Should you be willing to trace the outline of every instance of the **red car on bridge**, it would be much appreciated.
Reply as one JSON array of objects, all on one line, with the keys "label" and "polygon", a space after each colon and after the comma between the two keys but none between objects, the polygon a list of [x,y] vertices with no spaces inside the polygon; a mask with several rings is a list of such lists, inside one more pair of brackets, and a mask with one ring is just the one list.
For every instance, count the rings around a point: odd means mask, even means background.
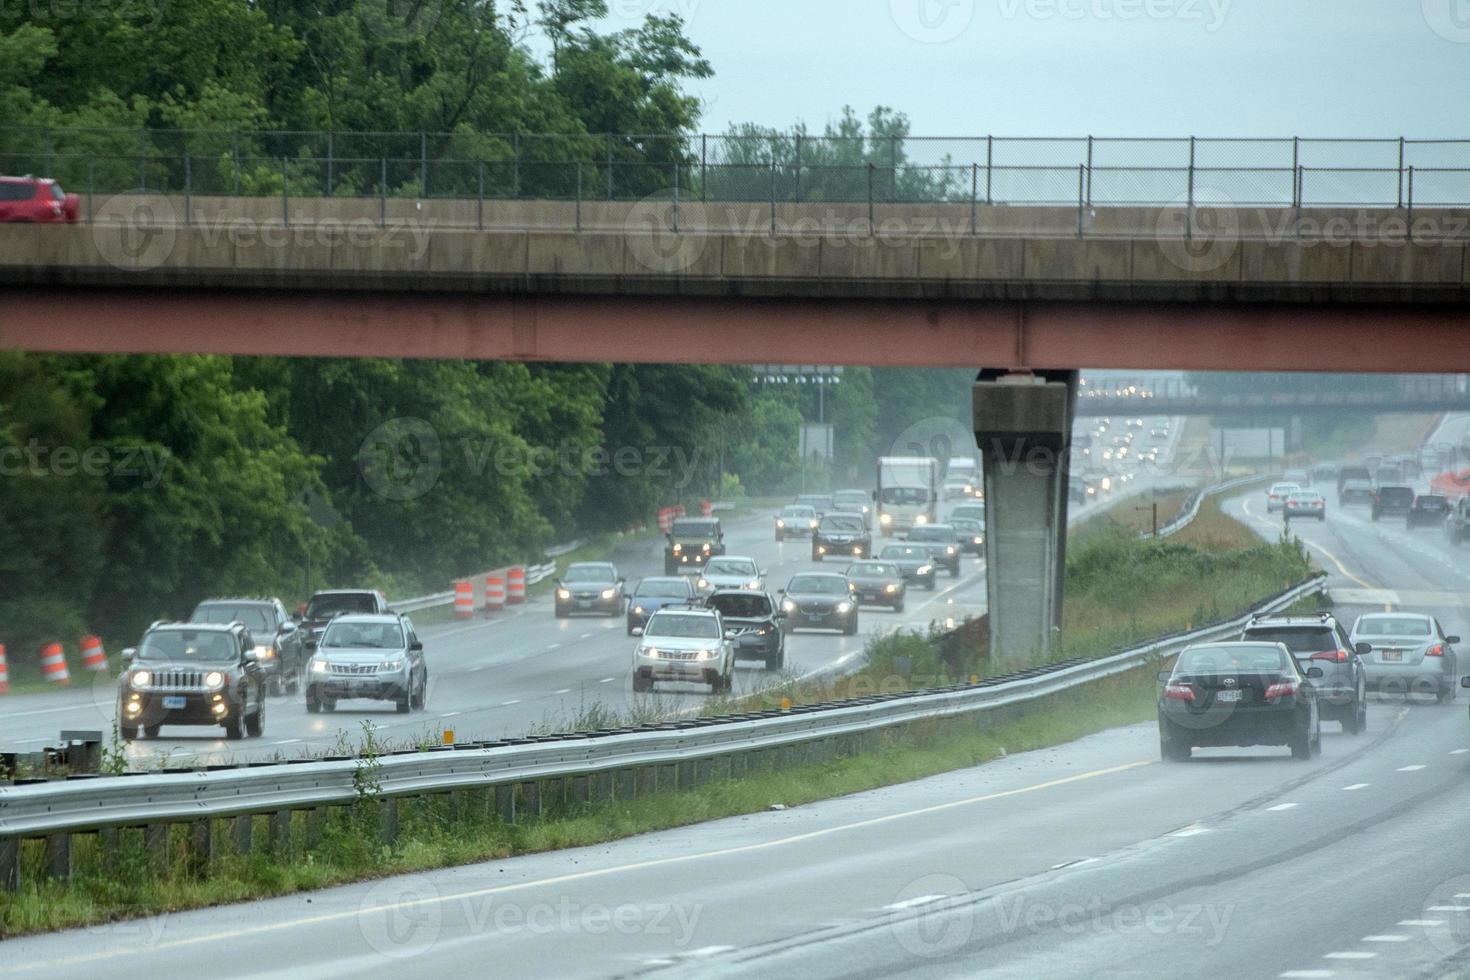
[{"label": "red car on bridge", "polygon": [[57,181],[48,178],[0,176],[0,222],[57,223],[73,223],[79,220],[79,195],[64,192]]}]

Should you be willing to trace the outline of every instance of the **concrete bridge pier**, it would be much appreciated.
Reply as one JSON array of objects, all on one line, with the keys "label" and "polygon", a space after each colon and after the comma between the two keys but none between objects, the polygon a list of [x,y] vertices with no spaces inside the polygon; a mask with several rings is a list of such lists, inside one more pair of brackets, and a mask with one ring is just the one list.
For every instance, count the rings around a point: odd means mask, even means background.
[{"label": "concrete bridge pier", "polygon": [[990,653],[993,663],[1048,656],[1061,621],[1068,501],[1068,465],[1078,379],[1078,371],[1009,372],[982,369],[973,388],[973,422],[983,467]]}]

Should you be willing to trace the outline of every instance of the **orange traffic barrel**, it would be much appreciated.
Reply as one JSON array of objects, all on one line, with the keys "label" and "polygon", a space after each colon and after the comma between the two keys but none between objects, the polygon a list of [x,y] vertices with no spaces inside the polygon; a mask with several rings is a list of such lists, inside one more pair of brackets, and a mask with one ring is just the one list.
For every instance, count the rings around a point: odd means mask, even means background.
[{"label": "orange traffic barrel", "polygon": [[707,518],[712,516],[713,512],[713,505],[711,501],[707,500],[702,500],[700,506],[702,516]]},{"label": "orange traffic barrel", "polygon": [[69,685],[69,673],[61,643],[50,643],[42,648],[40,661],[43,678],[48,681],[64,686]]},{"label": "orange traffic barrel", "polygon": [[509,569],[508,576],[508,590],[506,599],[509,604],[524,603],[526,596],[525,570],[523,566],[516,566]]},{"label": "orange traffic barrel", "polygon": [[487,575],[485,586],[486,596],[484,609],[488,612],[498,611],[504,608],[506,601],[506,581],[504,572],[498,571]]},{"label": "orange traffic barrel", "polygon": [[0,694],[8,693],[9,689],[8,680],[8,668],[6,658],[5,646],[0,643]]},{"label": "orange traffic barrel", "polygon": [[472,583],[468,581],[457,581],[455,585],[454,614],[455,618],[462,619],[474,617],[474,591]]},{"label": "orange traffic barrel", "polygon": [[80,645],[84,668],[98,672],[107,672],[108,667],[105,653],[101,639],[93,634],[81,638]]}]

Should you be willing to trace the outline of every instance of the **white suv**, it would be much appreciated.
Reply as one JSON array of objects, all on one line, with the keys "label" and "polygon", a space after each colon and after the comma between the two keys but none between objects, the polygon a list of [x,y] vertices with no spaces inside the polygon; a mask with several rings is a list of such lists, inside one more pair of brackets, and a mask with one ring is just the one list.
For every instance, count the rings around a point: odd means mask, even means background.
[{"label": "white suv", "polygon": [[733,643],[726,632],[722,618],[716,610],[685,606],[661,608],[650,617],[633,653],[633,688],[636,693],[650,691],[655,681],[674,681],[709,684],[712,693],[725,693],[732,689],[735,656]]}]

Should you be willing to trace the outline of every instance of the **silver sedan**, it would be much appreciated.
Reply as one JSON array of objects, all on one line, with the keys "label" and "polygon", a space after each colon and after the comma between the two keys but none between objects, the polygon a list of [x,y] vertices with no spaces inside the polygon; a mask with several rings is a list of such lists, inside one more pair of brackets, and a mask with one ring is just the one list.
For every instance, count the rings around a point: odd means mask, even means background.
[{"label": "silver sedan", "polygon": [[1350,639],[1361,656],[1369,686],[1383,692],[1405,694],[1433,694],[1440,703],[1454,698],[1458,669],[1453,644],[1460,642],[1458,636],[1446,635],[1435,617],[1416,613],[1392,612],[1365,614],[1359,617],[1352,628]]}]

